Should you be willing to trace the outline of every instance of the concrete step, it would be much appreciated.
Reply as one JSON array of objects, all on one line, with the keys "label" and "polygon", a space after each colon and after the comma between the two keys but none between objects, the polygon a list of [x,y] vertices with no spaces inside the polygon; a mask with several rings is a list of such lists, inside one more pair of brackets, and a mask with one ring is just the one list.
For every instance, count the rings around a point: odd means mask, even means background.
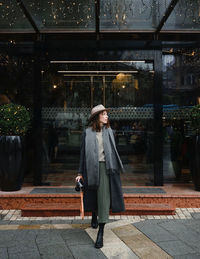
[{"label": "concrete step", "polygon": [[47,204],[41,203],[31,203],[33,204],[28,204],[24,205],[21,209],[21,215],[25,217],[45,217],[64,216],[79,216],[80,214],[80,203],[45,203]]},{"label": "concrete step", "polygon": [[[24,205],[21,209],[22,216],[29,217],[38,217],[69,216],[79,216],[80,214],[80,203],[45,203],[47,204],[41,203],[31,203],[33,204],[28,204]],[[172,205],[168,204],[156,204],[152,203],[148,204],[144,204],[126,203],[125,206],[126,210],[122,213],[109,213],[112,215],[171,215],[175,214],[175,209]],[[85,213],[85,215],[90,215],[90,213]]]},{"label": "concrete step", "polygon": [[175,213],[175,208],[174,206],[170,204],[160,203],[147,203],[149,204],[141,203],[125,203],[125,209],[126,209],[123,215],[174,215]]}]

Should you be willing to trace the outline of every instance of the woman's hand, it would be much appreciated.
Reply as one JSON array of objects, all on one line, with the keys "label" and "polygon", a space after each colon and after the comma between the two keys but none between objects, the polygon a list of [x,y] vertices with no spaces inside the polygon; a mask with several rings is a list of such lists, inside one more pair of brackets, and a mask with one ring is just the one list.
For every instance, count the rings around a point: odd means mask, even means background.
[{"label": "woman's hand", "polygon": [[81,180],[79,179],[83,179],[83,177],[79,175],[74,179],[78,182]]}]

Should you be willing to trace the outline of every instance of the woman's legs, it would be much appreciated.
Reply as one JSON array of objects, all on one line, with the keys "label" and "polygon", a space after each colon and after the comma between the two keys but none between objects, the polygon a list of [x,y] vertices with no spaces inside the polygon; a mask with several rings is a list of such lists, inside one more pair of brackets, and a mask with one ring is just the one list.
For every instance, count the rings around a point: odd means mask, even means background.
[{"label": "woman's legs", "polygon": [[98,214],[99,226],[99,228],[95,245],[96,248],[100,248],[103,247],[103,241],[104,227],[106,223],[107,223],[109,219],[110,201],[110,188],[109,177],[106,172],[106,169],[105,162],[100,162],[99,165],[99,187],[97,191]]},{"label": "woman's legs", "polygon": [[98,226],[97,214],[94,210],[92,213],[91,227],[96,229]]},{"label": "woman's legs", "polygon": [[110,200],[110,188],[109,177],[107,173],[106,174],[106,169],[105,162],[100,162],[99,165],[99,186],[97,192],[97,196],[98,214],[98,219],[99,223],[107,223],[109,220]]},{"label": "woman's legs", "polygon": [[103,236],[105,223],[99,223],[99,228],[96,241],[95,246],[95,248],[102,248],[103,246]]}]

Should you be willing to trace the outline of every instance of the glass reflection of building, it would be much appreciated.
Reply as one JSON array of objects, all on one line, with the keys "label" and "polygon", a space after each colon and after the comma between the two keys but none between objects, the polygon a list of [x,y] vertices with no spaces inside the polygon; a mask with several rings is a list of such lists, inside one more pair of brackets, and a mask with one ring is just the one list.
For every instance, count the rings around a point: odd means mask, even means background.
[{"label": "glass reflection of building", "polygon": [[[188,112],[192,106],[200,102],[199,83],[199,48],[197,43],[199,26],[199,1],[190,1],[180,0],[170,7],[171,1],[143,1],[139,0],[125,1],[74,1],[50,1],[27,1],[19,6],[12,1],[0,0],[0,94],[6,94],[12,101],[29,107],[32,112],[33,128],[27,137],[27,156],[30,166],[26,165],[25,176],[48,181],[53,185],[68,185],[73,184],[73,180],[78,168],[80,143],[82,131],[87,127],[87,120],[91,107],[100,103],[112,109],[109,116],[115,135],[117,146],[126,169],[126,174],[123,179],[123,185],[160,185],[166,182],[190,181],[187,140],[192,133]],[[38,155],[30,149],[35,145],[42,146]]]}]

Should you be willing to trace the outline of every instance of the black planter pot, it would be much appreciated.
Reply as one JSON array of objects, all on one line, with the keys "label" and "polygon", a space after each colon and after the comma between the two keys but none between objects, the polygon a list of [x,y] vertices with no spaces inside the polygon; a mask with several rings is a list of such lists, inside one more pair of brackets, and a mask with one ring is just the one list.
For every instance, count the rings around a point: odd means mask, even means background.
[{"label": "black planter pot", "polygon": [[195,186],[195,190],[200,191],[200,135],[196,135],[198,136],[193,137],[191,143],[190,155],[191,161],[191,172],[193,180]]},{"label": "black planter pot", "polygon": [[22,159],[22,147],[21,140],[20,136],[0,136],[0,186],[2,191],[16,191],[21,189],[22,182],[23,178],[23,173],[21,169]]}]

